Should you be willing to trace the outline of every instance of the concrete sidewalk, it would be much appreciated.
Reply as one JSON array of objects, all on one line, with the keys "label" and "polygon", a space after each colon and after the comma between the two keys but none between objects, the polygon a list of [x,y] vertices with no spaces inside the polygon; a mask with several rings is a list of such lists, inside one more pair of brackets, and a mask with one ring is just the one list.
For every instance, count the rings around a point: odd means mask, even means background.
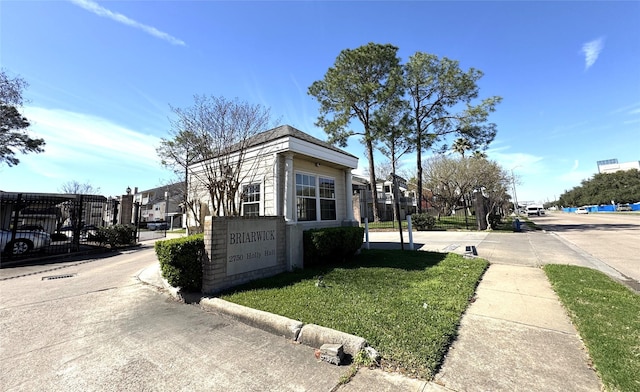
[{"label": "concrete sidewalk", "polygon": [[[586,350],[540,266],[548,262],[580,265],[597,266],[597,261],[584,259],[580,254],[549,233],[528,231],[517,233],[460,232],[414,232],[414,249],[465,254],[467,246],[475,246],[479,257],[489,260],[491,264],[478,286],[475,299],[462,318],[458,337],[449,350],[442,368],[433,381],[427,382],[377,370],[361,369],[350,382],[334,390],[344,392],[379,391],[602,391],[601,382],[590,365]],[[399,232],[371,232],[369,238],[371,248],[400,249]],[[170,290],[159,274],[159,266],[154,266],[140,273],[139,278],[147,283]],[[404,239],[408,249],[408,236],[405,231]]]},{"label": "concrete sidewalk", "polygon": [[[448,352],[441,370],[427,387],[432,388],[438,386],[449,391],[601,391],[602,385],[594,370],[589,366],[590,360],[585,347],[540,266],[549,263],[580,265],[598,269],[617,278],[616,272],[597,260],[587,259],[578,251],[568,246],[553,234],[539,231],[525,231],[520,233],[490,232],[417,232],[412,235],[416,249],[464,254],[468,246],[475,246],[479,257],[489,260],[491,264],[478,286],[475,300],[469,307],[462,318],[458,337]],[[399,233],[370,233],[370,248],[399,248]]]}]

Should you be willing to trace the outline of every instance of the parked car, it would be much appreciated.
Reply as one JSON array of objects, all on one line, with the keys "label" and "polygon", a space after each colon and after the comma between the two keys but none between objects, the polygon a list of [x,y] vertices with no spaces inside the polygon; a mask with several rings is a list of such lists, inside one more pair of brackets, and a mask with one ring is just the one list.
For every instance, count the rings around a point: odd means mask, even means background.
[{"label": "parked car", "polygon": [[[93,225],[88,225],[83,227],[79,231],[79,237],[81,241],[85,241],[89,240],[97,234],[98,228]],[[58,234],[67,238],[62,238],[59,240],[69,240],[73,238],[73,232],[74,230],[72,226],[61,227]]]},{"label": "parked car", "polygon": [[617,211],[632,211],[632,207],[628,204],[621,204],[617,206]]},{"label": "parked car", "polygon": [[545,214],[544,209],[543,207],[539,206],[528,206],[526,210],[527,212],[527,216],[535,215],[540,216]]},{"label": "parked car", "polygon": [[166,230],[170,227],[169,226],[167,222],[148,222],[147,224],[147,228],[150,230]]},{"label": "parked car", "polygon": [[11,242],[12,234],[12,230],[0,229],[0,252],[5,253],[10,253],[14,255],[20,255],[33,250],[39,250],[48,247],[51,242],[51,238],[49,234],[40,230],[24,230],[20,229],[16,231],[15,239]]},{"label": "parked car", "polygon": [[578,214],[588,214],[588,210],[584,207],[580,207],[576,209],[575,213]]}]

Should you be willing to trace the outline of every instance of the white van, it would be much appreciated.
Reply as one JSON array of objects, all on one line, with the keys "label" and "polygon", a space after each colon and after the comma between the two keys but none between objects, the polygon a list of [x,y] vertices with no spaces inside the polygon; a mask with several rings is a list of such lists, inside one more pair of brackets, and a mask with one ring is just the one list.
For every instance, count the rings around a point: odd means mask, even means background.
[{"label": "white van", "polygon": [[526,210],[527,212],[527,216],[536,215],[536,216],[540,216],[545,214],[544,209],[542,206],[535,206],[531,205],[533,206],[527,206]]}]

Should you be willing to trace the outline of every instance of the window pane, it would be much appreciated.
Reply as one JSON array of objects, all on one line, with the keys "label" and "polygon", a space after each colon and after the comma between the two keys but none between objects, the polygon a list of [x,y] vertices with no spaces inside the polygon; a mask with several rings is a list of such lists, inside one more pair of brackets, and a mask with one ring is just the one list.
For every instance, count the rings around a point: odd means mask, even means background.
[{"label": "window pane", "polygon": [[259,203],[251,203],[249,204],[243,204],[243,210],[244,208],[243,216],[259,216]]},{"label": "window pane", "polygon": [[333,179],[321,178],[319,180],[319,196],[323,198],[335,198],[335,183]]},{"label": "window pane", "polygon": [[260,190],[261,187],[259,183],[254,184],[244,185],[242,188],[243,212],[243,216],[259,216],[259,212]]},{"label": "window pane", "polygon": [[336,220],[336,207],[335,200],[320,199],[321,213],[321,220]]},{"label": "window pane", "polygon": [[311,198],[299,197],[297,199],[297,217],[299,221],[312,221],[317,219],[316,206],[315,199]]}]

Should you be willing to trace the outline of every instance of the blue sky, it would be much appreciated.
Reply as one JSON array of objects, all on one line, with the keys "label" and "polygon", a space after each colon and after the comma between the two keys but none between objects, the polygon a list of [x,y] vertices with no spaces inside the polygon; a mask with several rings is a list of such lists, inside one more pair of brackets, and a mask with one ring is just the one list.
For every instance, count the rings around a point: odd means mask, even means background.
[{"label": "blue sky", "polygon": [[[496,95],[504,98],[490,120],[498,125],[498,133],[487,154],[520,178],[516,193],[520,201],[550,201],[597,172],[596,160],[617,158],[621,163],[640,159],[640,2],[604,1],[532,2],[517,1],[471,2],[396,1],[392,2],[284,1],[17,1],[0,1],[0,64],[11,76],[20,75],[30,84],[24,113],[32,123],[31,134],[46,139],[45,153],[20,156],[21,163],[14,167],[0,166],[0,189],[7,191],[56,192],[67,181],[89,182],[107,195],[121,195],[127,186],[148,189],[164,184],[173,175],[160,167],[155,150],[160,138],[168,136],[170,108],[191,106],[194,93],[241,99],[269,107],[274,118],[324,140],[326,133],[315,126],[319,105],[306,91],[313,82],[322,78],[341,50],[373,42],[395,44],[404,63],[416,50],[458,60],[463,69],[477,68],[486,74],[479,82],[481,98]],[[362,144],[354,138],[345,149],[360,158],[360,173],[367,164]],[[415,172],[415,157],[403,157],[402,170]]]}]

